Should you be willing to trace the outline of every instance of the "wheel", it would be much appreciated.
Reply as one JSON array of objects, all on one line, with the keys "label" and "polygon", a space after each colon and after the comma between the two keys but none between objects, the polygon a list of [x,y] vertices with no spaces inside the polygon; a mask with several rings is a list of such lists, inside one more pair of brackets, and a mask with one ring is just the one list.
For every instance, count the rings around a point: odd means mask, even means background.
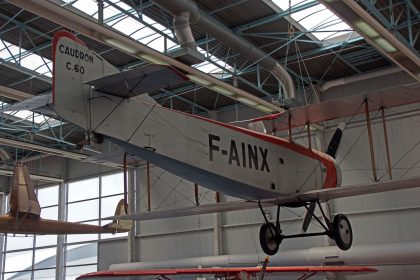
[{"label": "wheel", "polygon": [[351,225],[348,219],[345,215],[341,214],[338,214],[334,217],[333,222],[332,233],[337,246],[342,250],[348,250],[351,246],[352,245],[353,237]]},{"label": "wheel", "polygon": [[270,223],[266,224],[266,223],[261,226],[259,235],[260,239],[260,244],[264,252],[268,255],[273,255],[277,253],[281,242],[281,239],[277,237],[278,233],[278,231],[273,223]]}]

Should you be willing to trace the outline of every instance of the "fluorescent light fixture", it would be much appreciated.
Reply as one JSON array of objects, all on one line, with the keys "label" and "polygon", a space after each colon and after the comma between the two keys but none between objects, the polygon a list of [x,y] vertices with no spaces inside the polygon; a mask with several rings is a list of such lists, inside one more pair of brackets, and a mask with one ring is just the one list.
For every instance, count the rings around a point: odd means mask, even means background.
[{"label": "fluorescent light fixture", "polygon": [[159,58],[149,54],[140,54],[140,57],[146,61],[153,64],[168,65],[170,65],[167,62]]},{"label": "fluorescent light fixture", "polygon": [[212,86],[210,88],[217,92],[230,97],[234,97],[235,95],[235,93],[223,87],[216,85]]},{"label": "fluorescent light fixture", "polygon": [[378,45],[384,50],[389,53],[396,52],[397,50],[391,43],[383,38],[377,38],[373,41]]},{"label": "fluorescent light fixture", "polygon": [[266,106],[262,105],[257,105],[256,108],[258,108],[258,109],[267,113],[273,113],[276,112],[272,109]]},{"label": "fluorescent light fixture", "polygon": [[408,74],[418,81],[420,81],[418,74],[420,66],[420,59],[416,52],[388,30],[376,19],[370,14],[358,3],[360,1],[348,0],[342,0],[331,2],[324,0],[318,0],[339,15],[342,19],[351,24],[366,41],[374,47],[387,58],[403,69]]},{"label": "fluorescent light fixture", "polygon": [[109,44],[116,48],[132,54],[134,54],[139,50],[135,48],[120,41],[111,38],[108,38],[104,39],[104,41]]},{"label": "fluorescent light fixture", "polygon": [[211,85],[212,83],[206,79],[192,74],[187,74],[186,76],[192,81],[196,83],[207,87]]},{"label": "fluorescent light fixture", "polygon": [[371,38],[379,37],[379,33],[374,30],[369,24],[365,22],[360,20],[361,21],[358,21],[354,22],[354,26],[358,28],[360,32],[364,33],[366,35]]},{"label": "fluorescent light fixture", "polygon": [[244,97],[240,96],[239,97],[238,95],[237,100],[240,102],[254,107],[258,105],[258,103],[254,101]]}]

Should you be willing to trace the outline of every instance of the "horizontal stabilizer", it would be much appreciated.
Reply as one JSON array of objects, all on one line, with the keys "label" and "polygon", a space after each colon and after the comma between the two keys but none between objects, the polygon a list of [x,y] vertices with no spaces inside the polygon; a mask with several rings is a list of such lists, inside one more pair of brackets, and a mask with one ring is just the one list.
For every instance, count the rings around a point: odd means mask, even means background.
[{"label": "horizontal stabilizer", "polygon": [[[121,149],[118,148],[114,150],[109,152],[103,152],[100,154],[93,155],[88,157],[81,161],[86,162],[87,162],[99,164],[103,164],[112,163],[121,166],[123,161],[125,151]],[[136,156],[129,154],[127,154],[127,164],[131,166],[139,166],[143,159],[140,158]]]},{"label": "horizontal stabilizer", "polygon": [[[409,178],[380,183],[373,183],[326,189],[316,190],[290,196],[269,199],[261,201],[263,207],[273,206],[278,204],[283,205],[301,202],[312,202],[318,200],[322,202],[334,199],[362,195],[389,191],[406,189],[420,187],[420,178]],[[105,219],[128,220],[147,220],[187,216],[220,212],[225,212],[249,209],[258,208],[258,203],[249,201],[236,201],[187,207],[183,208],[166,210],[159,210],[147,212],[143,212],[105,218]]]},{"label": "horizontal stabilizer", "polygon": [[51,115],[55,115],[55,113],[52,108],[47,107],[52,103],[52,94],[41,94],[43,95],[38,95],[26,100],[12,104],[12,105],[1,110],[0,111],[1,112],[10,112],[24,110],[34,111],[34,112],[50,114]]},{"label": "horizontal stabilizer", "polygon": [[95,87],[95,90],[111,95],[120,97],[127,98],[155,91],[163,88],[167,88],[189,79],[187,77],[172,67],[164,65],[153,65],[151,64],[114,74],[108,75],[104,77],[87,82],[85,83]]}]

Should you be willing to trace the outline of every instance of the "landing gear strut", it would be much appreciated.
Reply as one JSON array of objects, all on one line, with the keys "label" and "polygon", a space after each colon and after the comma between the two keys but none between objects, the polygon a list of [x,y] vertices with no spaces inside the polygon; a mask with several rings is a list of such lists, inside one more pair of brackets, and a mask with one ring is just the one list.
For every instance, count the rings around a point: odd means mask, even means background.
[{"label": "landing gear strut", "polygon": [[316,216],[314,212],[314,207],[307,206],[314,202],[303,204],[303,205],[314,219],[326,230],[322,232],[296,234],[294,235],[284,235],[281,230],[279,218],[280,210],[280,205],[278,205],[277,211],[276,224],[270,223],[260,203],[258,203],[265,221],[265,223],[261,226],[259,236],[262,249],[268,255],[272,255],[276,254],[283,239],[303,237],[326,235],[335,241],[337,246],[342,250],[347,250],[352,246],[353,237],[351,225],[347,217],[343,214],[339,214],[335,215],[332,222],[330,220],[325,214],[318,200],[316,203],[319,207],[323,217],[324,221],[323,221]]}]

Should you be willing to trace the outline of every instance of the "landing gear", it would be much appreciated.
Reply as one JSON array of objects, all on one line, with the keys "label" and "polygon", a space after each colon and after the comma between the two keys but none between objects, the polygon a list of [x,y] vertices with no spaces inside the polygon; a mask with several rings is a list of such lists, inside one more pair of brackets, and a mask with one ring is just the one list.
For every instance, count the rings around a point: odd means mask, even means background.
[{"label": "landing gear", "polygon": [[279,246],[282,240],[281,233],[278,231],[273,223],[266,223],[261,226],[259,234],[260,242],[260,244],[264,252],[268,255],[274,255],[278,252],[279,248]]},{"label": "landing gear", "polygon": [[337,214],[334,218],[333,220],[332,229],[332,234],[333,238],[335,241],[337,246],[342,250],[346,250],[350,249],[351,245],[352,245],[353,237],[351,225],[348,219],[345,215],[341,214]]},{"label": "landing gear", "polygon": [[[270,223],[260,203],[259,204],[260,209],[265,221],[265,223],[261,226],[259,235],[261,248],[268,255],[272,255],[276,254],[283,239],[303,237],[326,235],[335,241],[337,246],[342,250],[346,250],[350,249],[353,240],[353,236],[350,222],[346,216],[342,214],[338,214],[333,218],[333,222],[326,216],[319,202],[320,201],[305,203],[298,206],[304,206],[312,217],[323,227],[325,231],[312,233],[304,233],[292,235],[283,235],[281,230],[279,218],[280,210],[280,205],[278,205],[277,212],[276,224]],[[324,221],[323,221],[315,215],[314,209],[316,208],[310,205],[315,203],[319,206],[321,214],[322,214]],[[292,206],[296,208],[296,205]]]},{"label": "landing gear", "polygon": [[276,225],[268,221],[266,214],[261,205],[259,201],[258,203],[259,207],[263,215],[265,223],[261,226],[259,234],[260,242],[261,247],[266,254],[271,256],[277,253],[280,245],[283,239],[282,231],[280,227],[279,217],[280,215],[280,204],[277,208],[277,212]]}]

